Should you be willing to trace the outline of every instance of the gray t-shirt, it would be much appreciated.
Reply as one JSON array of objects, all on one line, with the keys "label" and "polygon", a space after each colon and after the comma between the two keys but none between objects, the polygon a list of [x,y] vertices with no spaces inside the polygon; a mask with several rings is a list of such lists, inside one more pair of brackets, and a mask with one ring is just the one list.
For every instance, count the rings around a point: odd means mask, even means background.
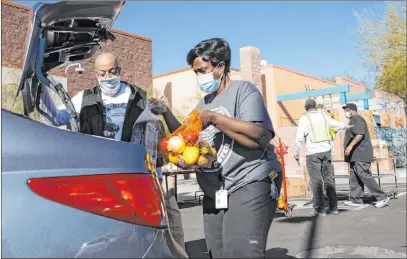
[{"label": "gray t-shirt", "polygon": [[[256,181],[266,178],[272,170],[277,172],[281,172],[281,166],[277,159],[276,155],[272,146],[265,149],[251,149],[244,146],[235,141],[213,126],[209,125],[203,129],[200,136],[207,141],[217,150],[217,160],[211,169],[202,169],[203,172],[197,174],[197,180],[203,192],[210,197],[214,197],[216,191],[221,189],[223,181],[225,189],[230,193],[247,184]],[[252,82],[236,80],[231,82],[229,87],[224,90],[220,95],[208,94],[200,101],[196,107],[197,110],[211,110],[235,119],[259,123],[269,130],[274,132],[273,127],[261,94]]]}]

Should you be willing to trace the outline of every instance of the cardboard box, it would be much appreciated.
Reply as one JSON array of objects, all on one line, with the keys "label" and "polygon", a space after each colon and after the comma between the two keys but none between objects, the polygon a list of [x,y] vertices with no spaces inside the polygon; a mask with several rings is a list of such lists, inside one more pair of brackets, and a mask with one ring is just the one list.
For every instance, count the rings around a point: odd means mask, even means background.
[{"label": "cardboard box", "polygon": [[288,199],[292,198],[293,197],[302,197],[306,196],[305,187],[306,189],[305,184],[300,184],[302,185],[288,186],[287,187],[287,191]]},{"label": "cardboard box", "polygon": [[396,118],[395,116],[394,125],[395,127],[399,127],[403,128],[404,127],[404,123],[401,117],[397,116]]},{"label": "cardboard box", "polygon": [[334,141],[334,149],[333,160],[339,161],[343,161],[344,159],[344,144],[345,132],[344,130],[338,132]]},{"label": "cardboard box", "polygon": [[365,120],[367,124],[368,129],[371,139],[374,139],[375,137],[373,122],[373,115],[372,111],[368,110],[364,111],[363,110],[362,116]]},{"label": "cardboard box", "polygon": [[[378,161],[379,169],[380,174],[393,174],[394,172],[394,168],[393,159],[391,158],[387,158],[385,159],[381,159]],[[372,172],[377,173],[377,166],[376,161],[374,161],[371,166],[371,170]]]},{"label": "cardboard box", "polygon": [[388,144],[386,141],[379,139],[372,139],[371,141],[372,143],[374,156],[377,158],[389,158]]},{"label": "cardboard box", "polygon": [[373,147],[376,148],[374,147],[383,148],[387,148],[388,146],[387,142],[385,140],[379,139],[372,139],[371,142]]},{"label": "cardboard box", "polygon": [[379,158],[389,158],[389,152],[387,148],[388,147],[384,148],[375,147],[373,150],[374,157]]},{"label": "cardboard box", "polygon": [[[306,194],[306,188],[305,179],[302,177],[287,177],[286,181],[287,183],[287,190],[288,200],[290,197],[294,197],[305,196]],[[282,188],[284,187],[283,185]]]},{"label": "cardboard box", "polygon": [[391,126],[390,115],[388,113],[384,113],[380,115],[380,122],[382,127],[389,127]]}]

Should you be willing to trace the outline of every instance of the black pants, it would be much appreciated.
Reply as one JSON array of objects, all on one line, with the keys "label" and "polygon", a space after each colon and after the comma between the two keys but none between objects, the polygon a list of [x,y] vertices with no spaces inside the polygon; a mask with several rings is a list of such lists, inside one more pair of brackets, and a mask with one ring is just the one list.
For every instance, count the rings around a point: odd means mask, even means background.
[{"label": "black pants", "polygon": [[[206,240],[206,244],[211,258],[264,258],[268,234],[275,213],[277,201],[270,196],[271,190],[271,182],[269,178],[265,180],[251,183],[237,190],[229,195],[228,200],[228,209],[218,211],[215,207],[215,200],[205,195],[203,201],[204,225],[204,231]],[[281,188],[281,176],[274,180],[278,190]]]},{"label": "black pants", "polygon": [[324,194],[323,190],[325,186],[325,188],[329,203],[330,209],[337,209],[337,205],[338,201],[335,188],[334,169],[332,164],[331,153],[330,151],[313,154],[306,156],[306,163],[311,182],[314,202],[314,207],[317,211],[322,212],[325,210]]},{"label": "black pants", "polygon": [[369,190],[375,197],[378,202],[387,198],[387,194],[381,188],[373,177],[370,170],[371,163],[367,162],[350,162],[350,190],[351,188],[350,200],[356,203],[363,203],[362,199],[364,195],[364,188],[365,184]]},{"label": "black pants", "polygon": [[168,216],[170,232],[174,239],[181,247],[185,249],[184,235],[182,223],[181,215],[178,204],[175,198],[175,193],[174,189],[170,189],[167,193],[164,193],[165,205],[167,212]]}]

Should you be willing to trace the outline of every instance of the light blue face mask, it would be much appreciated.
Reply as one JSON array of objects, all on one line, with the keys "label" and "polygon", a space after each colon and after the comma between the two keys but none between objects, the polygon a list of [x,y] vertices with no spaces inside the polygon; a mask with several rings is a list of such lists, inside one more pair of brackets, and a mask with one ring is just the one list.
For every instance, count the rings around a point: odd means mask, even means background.
[{"label": "light blue face mask", "polygon": [[[213,74],[213,72],[209,72],[209,73],[202,75],[196,77],[197,84],[200,89],[204,92],[208,93],[212,93],[218,90],[221,84],[221,81],[223,77],[223,73],[219,80],[215,80]],[[218,65],[214,70],[215,70],[218,68],[219,64]]]},{"label": "light blue face mask", "polygon": [[109,96],[113,96],[117,94],[121,88],[120,76],[115,76],[114,77],[106,78],[98,78],[99,85],[101,89],[102,93],[103,93]]}]

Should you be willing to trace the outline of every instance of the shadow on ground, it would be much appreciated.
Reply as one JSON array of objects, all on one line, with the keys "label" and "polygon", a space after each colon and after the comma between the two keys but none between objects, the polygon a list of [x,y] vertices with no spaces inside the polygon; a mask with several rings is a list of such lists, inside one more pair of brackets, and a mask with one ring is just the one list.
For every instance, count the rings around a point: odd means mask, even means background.
[{"label": "shadow on ground", "polygon": [[[275,216],[275,219],[278,219],[278,222],[281,223],[302,224],[300,223],[311,221],[315,218],[314,217],[312,214],[303,216],[298,215],[298,217],[295,212],[294,210],[293,212],[293,216],[290,218],[285,217],[284,214],[278,215],[280,216]],[[322,216],[321,218],[330,217],[338,217],[340,214],[347,213],[350,211],[348,210],[339,209],[339,215],[335,215],[327,214],[326,216]],[[299,212],[302,213],[303,213],[303,211]]]},{"label": "shadow on ground", "polygon": [[[198,195],[197,196],[193,195],[192,196],[190,192],[186,192],[182,193],[178,193],[177,197],[180,209],[194,207],[203,205],[202,204],[202,196]],[[364,204],[372,204],[377,201],[376,200],[371,194],[367,193],[366,192],[363,198]],[[338,202],[339,201],[344,201],[349,200],[349,192],[337,191]],[[303,204],[303,206],[307,206],[312,205],[314,201],[312,199],[308,199],[304,197],[299,199],[302,199],[309,200]],[[276,214],[275,218],[284,217],[284,214],[280,215]],[[325,199],[326,205],[328,208],[328,200],[326,196],[324,197]],[[199,193],[197,194],[201,194],[203,193]]]},{"label": "shadow on ground", "polygon": [[[205,239],[201,239],[197,240],[186,242],[186,250],[190,258],[209,258],[209,254],[208,254],[206,246]],[[276,247],[278,248],[273,248],[266,251],[265,253],[265,257],[268,258],[295,258],[295,257],[288,255],[288,250],[285,248]]]},{"label": "shadow on ground", "polygon": [[186,201],[187,202],[182,201],[180,202],[178,202],[179,209],[184,209],[191,208],[199,206],[203,205],[196,202],[192,202]]},{"label": "shadow on ground", "polygon": [[199,198],[199,196],[191,195],[191,193],[178,193],[177,198],[178,204],[180,209],[189,208],[199,206],[203,205],[202,204],[202,197]]},{"label": "shadow on ground", "polygon": [[200,240],[196,240],[190,241],[185,243],[187,255],[191,258],[209,258],[209,254],[208,254],[206,246],[205,239],[198,239]]},{"label": "shadow on ground", "polygon": [[288,254],[288,250],[286,248],[282,248],[278,247],[277,248],[273,248],[266,251],[265,256],[267,258],[297,258],[289,255]]}]

